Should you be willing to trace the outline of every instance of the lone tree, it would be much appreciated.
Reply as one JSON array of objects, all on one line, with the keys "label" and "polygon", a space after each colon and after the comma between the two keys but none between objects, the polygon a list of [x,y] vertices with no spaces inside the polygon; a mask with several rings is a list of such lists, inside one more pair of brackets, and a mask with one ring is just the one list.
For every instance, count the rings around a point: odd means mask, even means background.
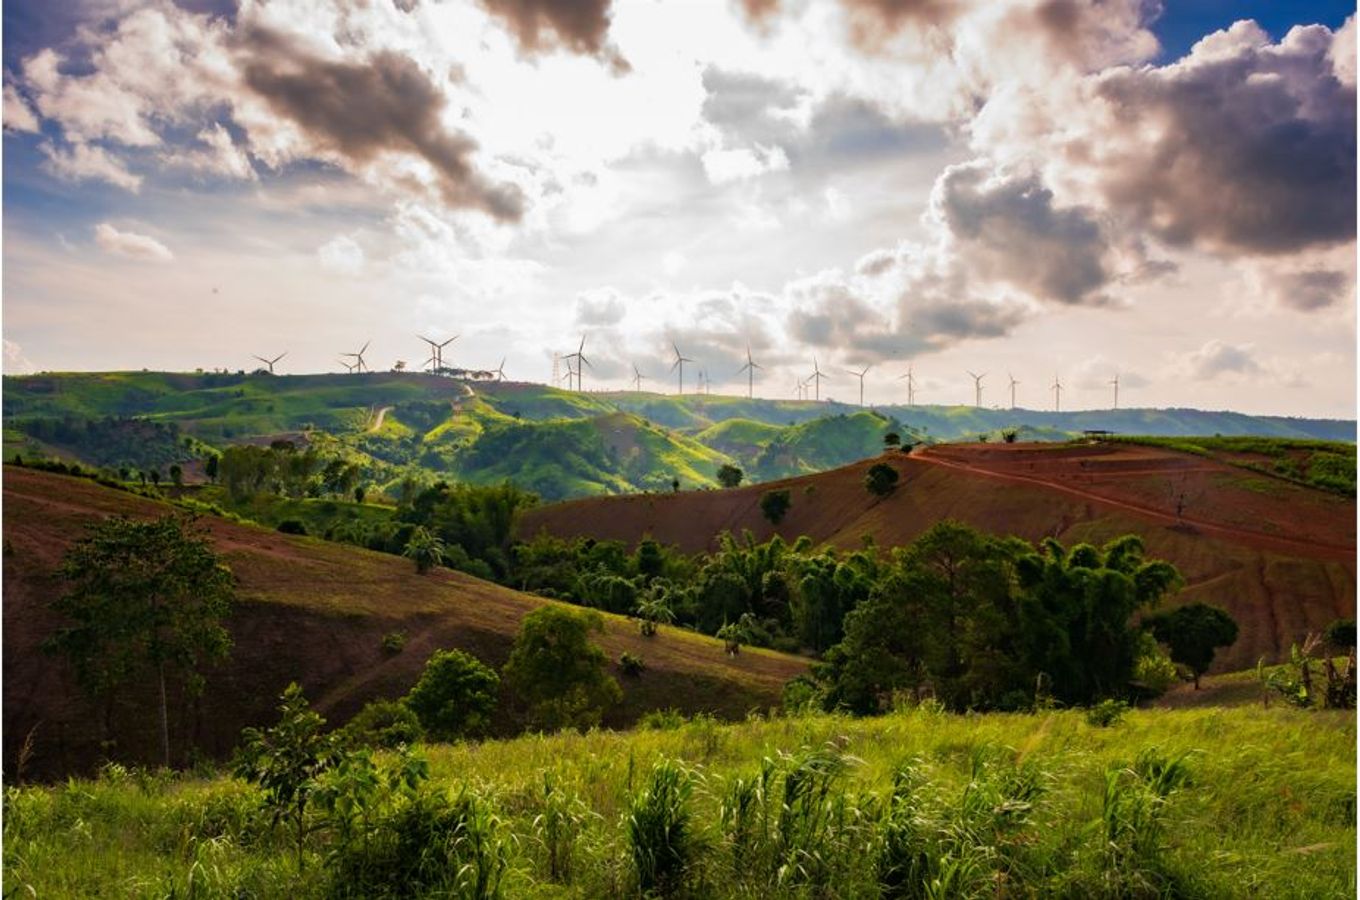
[{"label": "lone tree", "polygon": [[604,632],[604,618],[596,610],[572,610],[556,605],[546,605],[525,616],[510,656],[503,670],[506,681],[528,705],[530,723],[546,732],[567,728],[586,728],[599,723],[605,710],[622,699],[622,692],[616,681],[607,673],[608,656],[590,640],[591,632]]},{"label": "lone tree", "polygon": [[1146,619],[1144,623],[1158,641],[1167,644],[1173,661],[1187,666],[1192,670],[1195,689],[1199,689],[1201,676],[1211,666],[1216,648],[1230,646],[1238,637],[1238,624],[1225,610],[1202,603],[1193,603]]},{"label": "lone tree", "polygon": [[791,506],[791,496],[789,490],[785,489],[767,491],[762,494],[759,503],[763,516],[774,525],[778,525],[785,516]]},{"label": "lone tree", "polygon": [[497,673],[469,654],[458,650],[437,650],[429,659],[420,678],[405,698],[405,705],[415,713],[427,733],[439,740],[451,740],[465,736],[480,736],[486,732],[496,705],[500,680]]},{"label": "lone tree", "polygon": [[901,442],[901,437],[897,432],[889,431],[884,435],[883,442],[886,448],[892,448],[900,446]]},{"label": "lone tree", "polygon": [[899,476],[897,471],[891,466],[884,463],[877,463],[870,468],[865,476],[864,483],[867,490],[878,497],[885,497],[895,489]]},{"label": "lone tree", "polygon": [[154,673],[159,690],[160,735],[163,763],[170,766],[167,700],[167,681],[176,676],[182,677],[186,693],[200,693],[203,681],[199,671],[202,664],[227,657],[232,641],[222,624],[234,600],[234,576],[214,553],[205,532],[194,527],[192,518],[168,515],[154,521],[136,521],[119,516],[91,524],[87,536],[67,550],[60,572],[72,590],[52,603],[51,608],[70,622],[51,636],[44,647],[69,658],[79,684],[90,697],[105,701],[105,716],[114,691],[125,681],[144,672]]},{"label": "lone tree", "polygon": [[445,544],[441,539],[422,526],[416,526],[412,531],[402,552],[403,556],[413,560],[419,574],[425,574],[432,568],[444,562]]},{"label": "lone tree", "polygon": [[717,479],[724,488],[734,488],[739,486],[744,476],[743,471],[737,466],[730,464],[724,464],[717,470]]}]

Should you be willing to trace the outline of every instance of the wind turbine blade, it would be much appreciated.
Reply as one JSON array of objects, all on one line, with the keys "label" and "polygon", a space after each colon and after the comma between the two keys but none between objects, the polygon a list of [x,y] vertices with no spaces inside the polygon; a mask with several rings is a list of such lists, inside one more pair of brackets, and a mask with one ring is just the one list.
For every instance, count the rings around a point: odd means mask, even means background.
[{"label": "wind turbine blade", "polygon": [[360,355],[367,350],[371,342],[371,339],[365,343],[361,349],[356,355]]}]

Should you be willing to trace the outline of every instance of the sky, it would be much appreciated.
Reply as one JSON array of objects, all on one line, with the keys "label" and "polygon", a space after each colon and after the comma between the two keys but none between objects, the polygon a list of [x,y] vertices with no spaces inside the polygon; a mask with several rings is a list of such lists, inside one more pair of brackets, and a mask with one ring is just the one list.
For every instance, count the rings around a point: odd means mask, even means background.
[{"label": "sky", "polygon": [[675,347],[686,357],[684,391],[704,372],[713,392],[744,393],[748,347],[759,397],[793,398],[816,364],[823,398],[857,401],[862,369],[867,403],[905,403],[910,369],[917,403],[973,403],[976,372],[987,404],[1050,409],[1057,380],[1063,409],[1098,409],[1119,406],[1233,409],[1249,413],[1354,418],[1356,402],[1356,27],[1353,4],[1208,0],[417,0],[10,0],[3,5],[3,371],[248,368],[286,351],[279,373],[341,371],[339,355],[364,346],[371,368],[420,367],[430,352],[416,335],[446,340],[445,365],[503,370],[511,379],[550,382],[554,356],[584,345],[586,390],[628,387],[676,391]]}]

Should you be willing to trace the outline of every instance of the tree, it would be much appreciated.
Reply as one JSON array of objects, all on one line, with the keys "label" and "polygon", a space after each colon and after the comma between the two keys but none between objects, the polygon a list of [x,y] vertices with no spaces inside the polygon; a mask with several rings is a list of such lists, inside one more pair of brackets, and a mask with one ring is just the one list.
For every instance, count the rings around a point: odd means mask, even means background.
[{"label": "tree", "polygon": [[205,462],[205,474],[211,481],[216,482],[219,468],[219,459],[217,455],[209,455]]},{"label": "tree", "polygon": [[1325,639],[1330,646],[1338,650],[1347,650],[1356,647],[1356,623],[1354,619],[1337,619],[1330,623],[1325,629],[1323,634]]},{"label": "tree", "polygon": [[673,492],[679,492],[680,488],[680,480],[677,478],[672,478],[671,484]]},{"label": "tree", "polygon": [[884,435],[883,442],[886,448],[891,448],[900,446],[901,442],[901,438],[898,433],[890,431]]},{"label": "tree", "polygon": [[877,463],[870,468],[865,477],[864,482],[866,489],[877,497],[885,497],[895,489],[899,476],[897,471],[891,466],[884,463]]},{"label": "tree", "polygon": [[419,574],[425,574],[432,568],[444,562],[445,544],[441,539],[422,526],[415,526],[401,554],[414,561]]},{"label": "tree", "polygon": [[1237,639],[1239,629],[1234,619],[1223,609],[1201,603],[1193,603],[1143,620],[1159,642],[1167,644],[1173,661],[1188,666],[1192,671],[1196,691],[1200,686],[1200,678],[1211,666],[1216,648],[1229,646]]},{"label": "tree", "polygon": [[622,692],[617,683],[607,672],[608,656],[590,640],[590,634],[604,632],[604,621],[600,613],[592,610],[572,610],[556,605],[546,605],[526,616],[503,672],[507,682],[528,705],[530,723],[544,731],[573,727],[582,729],[599,723],[605,709],[622,699]]},{"label": "tree", "polygon": [[264,792],[266,805],[273,810],[273,824],[287,817],[294,828],[297,868],[302,871],[307,806],[320,786],[319,779],[337,758],[335,737],[322,731],[326,721],[310,708],[299,686],[293,682],[283,693],[279,707],[280,719],[274,727],[263,730],[248,728],[243,731],[243,744],[238,752],[234,768],[237,775],[260,786]]},{"label": "tree", "polygon": [[656,635],[660,625],[674,623],[675,615],[671,607],[668,595],[664,587],[658,584],[654,586],[638,601],[635,612],[640,621],[640,632],[643,636],[651,637]]},{"label": "tree", "polygon": [[172,464],[169,468],[169,472],[172,482],[177,488],[183,486],[183,474],[181,466],[177,464]]},{"label": "tree", "polygon": [[46,647],[67,657],[73,664],[78,682],[89,695],[108,701],[120,683],[146,669],[155,674],[158,686],[161,746],[164,765],[170,764],[166,681],[177,674],[183,677],[187,693],[202,691],[201,664],[226,658],[232,642],[221,622],[230,611],[234,595],[234,576],[214,553],[206,533],[193,527],[193,518],[168,515],[156,520],[136,521],[119,516],[91,524],[88,535],[69,548],[59,571],[72,590],[52,603],[52,609],[71,622],[48,639]]},{"label": "tree", "polygon": [[762,494],[759,503],[762,514],[771,524],[778,525],[785,516],[791,506],[791,496],[789,490],[784,489],[766,491]]},{"label": "tree", "polygon": [[364,502],[366,495],[366,487],[359,485],[353,489],[353,497],[355,502],[361,504]]},{"label": "tree", "polygon": [[496,705],[500,680],[497,673],[469,654],[458,650],[437,651],[430,657],[420,678],[404,699],[404,704],[415,713],[424,729],[434,738],[447,741],[466,736],[479,736],[487,732]]},{"label": "tree", "polygon": [[740,468],[731,464],[724,464],[717,470],[717,479],[724,488],[734,488],[740,485],[743,478],[744,474]]}]

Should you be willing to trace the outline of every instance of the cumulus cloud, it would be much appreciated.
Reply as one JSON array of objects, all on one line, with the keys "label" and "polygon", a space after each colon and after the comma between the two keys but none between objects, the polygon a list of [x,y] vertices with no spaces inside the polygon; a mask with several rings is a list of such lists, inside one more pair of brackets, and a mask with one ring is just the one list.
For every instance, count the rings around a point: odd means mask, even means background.
[{"label": "cumulus cloud", "polygon": [[788,170],[789,161],[782,148],[757,145],[751,148],[715,149],[705,152],[701,157],[703,168],[710,182],[717,185],[754,178],[769,172]]},{"label": "cumulus cloud", "polygon": [[1093,210],[1080,207],[1058,208],[1051,191],[1032,175],[1022,176],[997,173],[987,165],[976,162],[948,167],[935,185],[930,212],[946,230],[964,265],[973,269],[983,278],[1005,282],[1034,297],[1069,304],[1103,305],[1109,301],[1103,290],[1111,279],[1111,246]]},{"label": "cumulus cloud", "polygon": [[36,368],[25,355],[23,349],[18,343],[8,339],[3,339],[3,370],[5,374],[31,374],[35,372]]},{"label": "cumulus cloud", "polygon": [[58,178],[71,181],[92,180],[103,181],[132,192],[138,192],[143,180],[141,176],[131,172],[125,164],[97,145],[78,143],[67,148],[59,148],[48,141],[40,145],[40,150],[46,158],[43,165],[46,170]]},{"label": "cumulus cloud", "polygon": [[5,84],[3,90],[3,128],[7,131],[35,133],[39,131],[40,124],[37,116],[28,103],[20,94],[13,84]]},{"label": "cumulus cloud", "polygon": [[97,225],[95,229],[95,242],[105,251],[134,260],[148,262],[168,262],[174,259],[172,252],[161,242],[150,236],[129,231],[120,231],[106,221]]},{"label": "cumulus cloud", "polygon": [[269,103],[276,112],[296,123],[318,147],[362,166],[385,154],[410,154],[430,165],[443,200],[448,206],[476,208],[501,220],[518,220],[524,212],[524,198],[518,186],[492,183],[473,164],[476,143],[465,135],[444,127],[442,115],[447,100],[427,74],[410,58],[391,51],[379,51],[362,61],[338,61],[321,58],[277,33],[257,27],[245,37],[247,59],[241,71],[246,84]]},{"label": "cumulus cloud", "polygon": [[243,147],[237,145],[229,131],[220,123],[216,122],[198,133],[199,146],[184,151],[167,154],[166,160],[169,164],[181,166],[206,174],[233,180],[252,181],[257,179],[257,174],[248,154]]},{"label": "cumulus cloud", "polygon": [[1353,276],[1348,272],[1331,269],[1307,269],[1299,271],[1266,271],[1261,277],[1266,295],[1280,305],[1302,311],[1312,311],[1335,305],[1342,299],[1353,294]]},{"label": "cumulus cloud", "polygon": [[525,50],[538,51],[558,44],[576,53],[607,56],[616,67],[626,70],[626,64],[607,43],[612,0],[481,0],[487,10],[507,24]]},{"label": "cumulus cloud", "polygon": [[362,247],[353,237],[346,235],[338,235],[317,249],[317,259],[322,269],[332,274],[352,277],[358,275],[365,269],[366,255]]},{"label": "cumulus cloud", "polygon": [[1186,357],[1184,367],[1192,377],[1202,380],[1212,380],[1224,375],[1242,376],[1258,374],[1262,368],[1255,358],[1253,344],[1230,344],[1217,339],[1212,339]]},{"label": "cumulus cloud", "polygon": [[627,313],[627,307],[622,296],[612,288],[583,292],[576,298],[576,322],[581,325],[596,326],[610,326],[620,323]]}]

